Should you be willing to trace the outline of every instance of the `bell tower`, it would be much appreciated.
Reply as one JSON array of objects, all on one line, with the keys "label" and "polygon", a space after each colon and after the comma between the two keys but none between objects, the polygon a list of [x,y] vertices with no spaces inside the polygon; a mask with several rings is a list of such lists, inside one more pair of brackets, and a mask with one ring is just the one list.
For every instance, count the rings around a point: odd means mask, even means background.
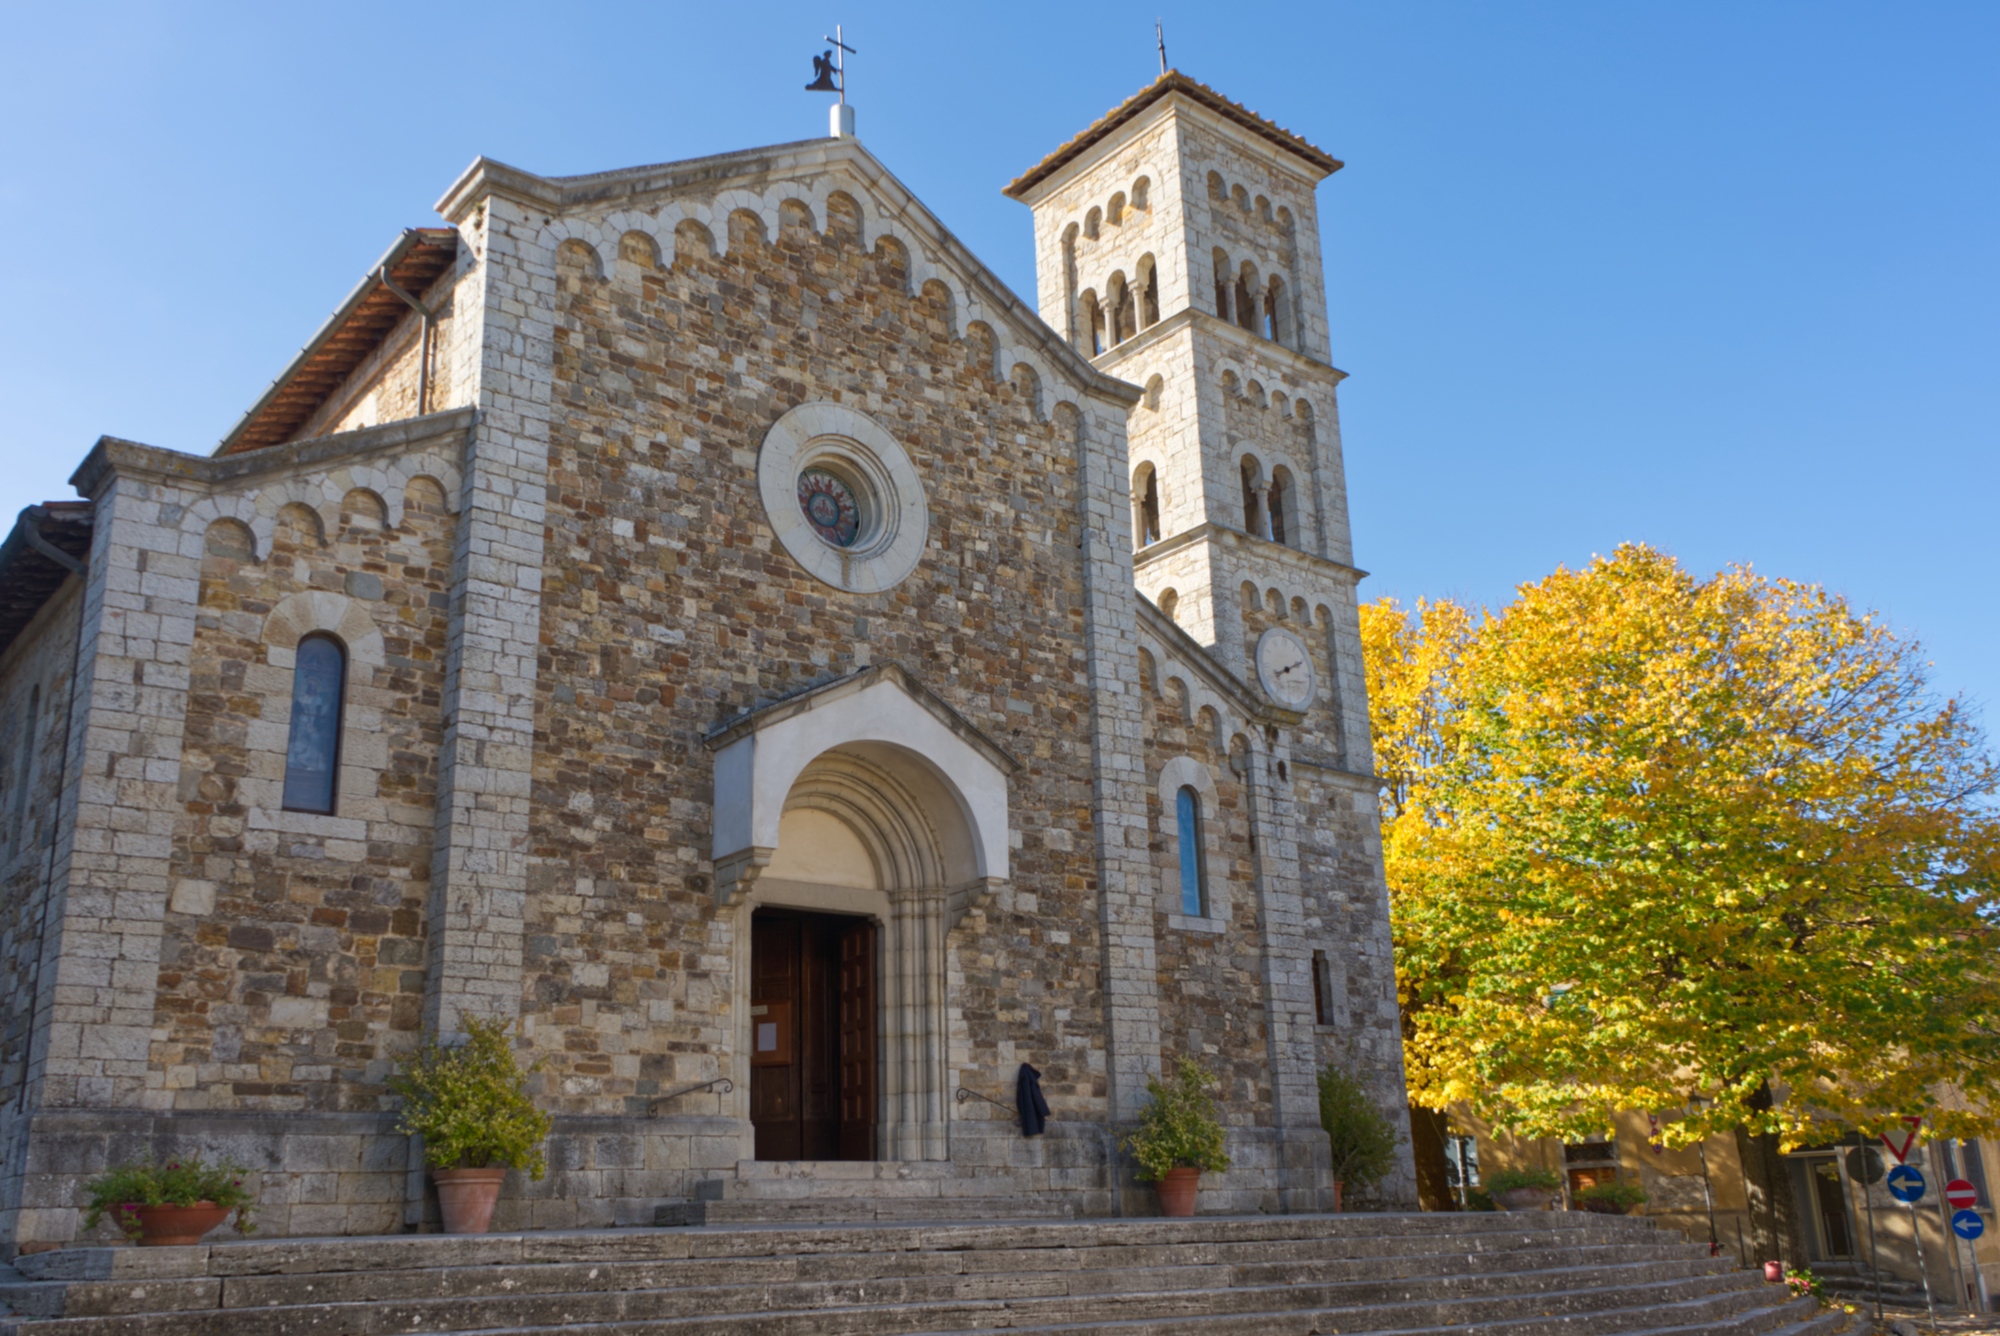
[{"label": "bell tower", "polygon": [[1034,210],[1040,314],[1101,369],[1144,388],[1128,427],[1135,577],[1140,590],[1240,677],[1255,680],[1257,637],[1280,624],[1311,645],[1322,676],[1312,708],[1330,760],[1354,769],[1345,740],[1366,738],[1352,559],[1336,405],[1342,373],[1331,365],[1315,191],[1342,163],[1312,144],[1177,71],[1167,72],[1010,184],[1005,193]]}]

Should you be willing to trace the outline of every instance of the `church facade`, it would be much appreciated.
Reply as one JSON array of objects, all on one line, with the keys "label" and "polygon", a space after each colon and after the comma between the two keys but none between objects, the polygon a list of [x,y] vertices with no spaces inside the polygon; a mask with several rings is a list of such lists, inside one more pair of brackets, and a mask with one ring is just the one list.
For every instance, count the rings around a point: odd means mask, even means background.
[{"label": "church facade", "polygon": [[[1034,213],[1037,305],[1016,298],[851,135],[584,177],[545,178],[480,159],[439,202],[445,226],[406,231],[212,456],[101,439],[73,478],[82,500],[30,507],[0,550],[0,1227],[20,1250],[81,1238],[80,1183],[109,1163],[147,1153],[227,1154],[256,1171],[266,1234],[393,1233],[435,1216],[385,1082],[422,1034],[479,1015],[512,1023],[554,1127],[545,1180],[509,1182],[500,1227],[652,1223],[668,1207],[845,1171],[857,1198],[908,1190],[1056,1215],[1150,1210],[1116,1138],[1145,1104],[1147,1080],[1189,1055],[1216,1077],[1233,1167],[1203,1180],[1203,1210],[1318,1211],[1332,1200],[1314,1076],[1332,1062],[1360,1071],[1400,1121],[1401,1057],[1324,290],[1314,192],[1337,160],[1177,72],[1125,102],[1006,188]],[[1010,1114],[1021,1065],[1035,1068],[1053,1116],[1044,1137],[1023,1139]],[[1381,1197],[1413,1199],[1407,1156]]]}]

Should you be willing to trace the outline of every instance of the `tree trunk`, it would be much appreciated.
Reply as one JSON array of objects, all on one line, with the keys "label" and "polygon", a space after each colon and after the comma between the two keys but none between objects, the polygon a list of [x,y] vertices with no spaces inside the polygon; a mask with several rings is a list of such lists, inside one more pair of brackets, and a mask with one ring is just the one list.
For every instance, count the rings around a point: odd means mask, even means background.
[{"label": "tree trunk", "polygon": [[[1737,1148],[1742,1162],[1752,1235],[1753,1259],[1760,1263],[1779,1259],[1789,1266],[1805,1266],[1806,1259],[1800,1211],[1776,1134],[1753,1135],[1740,1126],[1736,1131]],[[1774,1104],[1770,1088],[1766,1082],[1750,1100],[1751,1109],[1766,1110]]]},{"label": "tree trunk", "polygon": [[1454,1211],[1460,1209],[1447,1177],[1444,1137],[1447,1117],[1441,1112],[1412,1105],[1409,1109],[1412,1149],[1416,1177],[1419,1208],[1426,1211]]}]

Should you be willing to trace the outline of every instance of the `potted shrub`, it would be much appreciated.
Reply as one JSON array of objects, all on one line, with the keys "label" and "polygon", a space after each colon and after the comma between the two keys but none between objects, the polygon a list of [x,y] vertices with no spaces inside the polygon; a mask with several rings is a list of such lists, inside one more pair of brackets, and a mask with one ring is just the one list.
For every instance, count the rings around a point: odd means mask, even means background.
[{"label": "potted shrub", "polygon": [[1200,1172],[1222,1172],[1231,1163],[1224,1151],[1224,1131],[1208,1088],[1216,1082],[1191,1058],[1181,1057],[1171,1085],[1152,1078],[1148,1082],[1149,1103],[1137,1127],[1124,1141],[1140,1165],[1139,1179],[1158,1182],[1161,1208],[1166,1216],[1192,1217]]},{"label": "potted shrub", "polygon": [[1356,1075],[1331,1065],[1318,1073],[1318,1091],[1321,1121],[1331,1143],[1331,1175],[1334,1186],[1333,1211],[1342,1211],[1344,1191],[1356,1187],[1366,1189],[1379,1181],[1393,1168],[1398,1140],[1395,1127],[1383,1113]]},{"label": "potted shrub", "polygon": [[1483,1185],[1488,1193],[1509,1211],[1546,1210],[1561,1182],[1553,1170],[1535,1167],[1499,1171],[1486,1177]]},{"label": "potted shrub", "polygon": [[207,1163],[198,1155],[176,1158],[163,1166],[151,1161],[121,1163],[84,1185],[90,1199],[85,1217],[85,1229],[95,1228],[108,1213],[129,1240],[144,1246],[192,1246],[234,1211],[236,1232],[247,1235],[255,1228],[251,1221],[252,1194],[242,1184],[247,1171],[232,1162]]},{"label": "potted shrub", "polygon": [[1647,1199],[1647,1194],[1635,1184],[1620,1179],[1584,1187],[1573,1194],[1574,1205],[1583,1210],[1607,1214],[1628,1214]]},{"label": "potted shrub", "polygon": [[507,1169],[526,1169],[536,1181],[546,1172],[542,1144],[551,1129],[551,1118],[536,1107],[527,1090],[527,1077],[539,1064],[523,1069],[516,1058],[506,1023],[467,1017],[464,1042],[446,1047],[432,1034],[389,1085],[404,1101],[398,1130],[423,1138],[425,1159],[437,1188],[446,1233],[486,1233]]}]

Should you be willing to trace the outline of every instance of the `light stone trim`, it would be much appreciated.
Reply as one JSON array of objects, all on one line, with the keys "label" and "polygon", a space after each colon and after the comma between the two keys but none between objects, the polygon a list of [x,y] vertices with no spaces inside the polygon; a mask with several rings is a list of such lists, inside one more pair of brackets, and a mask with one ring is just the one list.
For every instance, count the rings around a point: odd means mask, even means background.
[{"label": "light stone trim", "polygon": [[1161,911],[1167,915],[1171,929],[1222,934],[1228,931],[1233,909],[1232,883],[1213,839],[1201,850],[1207,895],[1207,915],[1189,916],[1182,909],[1179,865],[1181,832],[1178,824],[1177,795],[1182,786],[1196,789],[1210,822],[1216,821],[1217,786],[1211,770],[1188,756],[1170,757],[1161,768],[1157,788],[1161,806],[1160,829],[1169,863],[1162,869],[1159,894]]},{"label": "light stone trim", "polygon": [[279,511],[289,504],[300,504],[313,511],[321,523],[323,536],[336,532],[343,501],[355,489],[371,492],[383,506],[386,524],[392,529],[402,529],[408,485],[420,478],[427,478],[444,492],[447,509],[455,514],[462,480],[458,467],[442,457],[431,453],[418,453],[381,463],[348,464],[305,476],[280,479],[252,493],[216,491],[188,506],[181,528],[198,535],[220,520],[234,520],[249,530],[254,542],[253,554],[259,561],[269,557]]},{"label": "light stone trim", "polygon": [[[803,569],[824,583],[850,593],[873,594],[888,590],[909,576],[922,560],[929,532],[929,516],[921,477],[905,448],[870,416],[843,405],[819,401],[794,407],[767,431],[758,455],[758,483],[766,516],[780,545]],[[817,464],[845,465],[836,471],[859,476],[863,516],[854,547],[840,549],[819,538],[797,502],[797,478],[802,471]]]},{"label": "light stone trim", "polygon": [[723,904],[749,888],[776,849],[782,815],[801,774],[828,752],[882,750],[904,760],[897,768],[914,777],[907,785],[937,836],[939,866],[933,883],[941,891],[974,883],[994,888],[1009,878],[1008,771],[914,698],[894,675],[866,675],[849,686],[816,694],[798,711],[774,710],[773,717],[720,746],[715,755],[713,856],[717,897]]}]

